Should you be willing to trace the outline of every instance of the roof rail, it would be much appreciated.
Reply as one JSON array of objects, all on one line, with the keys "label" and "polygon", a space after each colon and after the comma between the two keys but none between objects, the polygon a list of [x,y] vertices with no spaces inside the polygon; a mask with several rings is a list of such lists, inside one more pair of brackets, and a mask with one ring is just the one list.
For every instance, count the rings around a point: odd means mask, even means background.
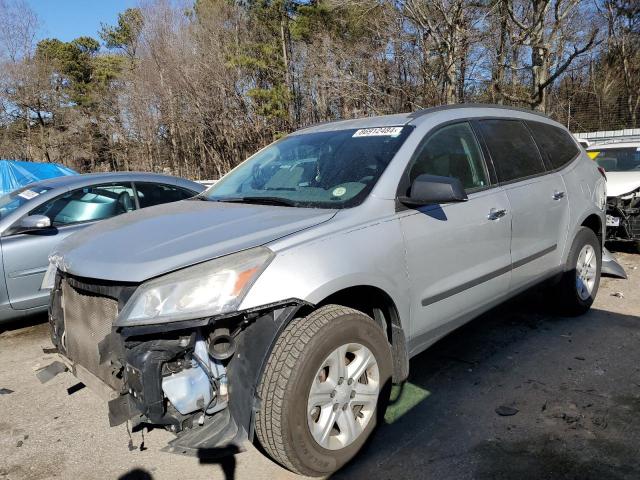
[{"label": "roof rail", "polygon": [[470,103],[464,103],[460,104],[444,105],[426,108],[412,113],[408,116],[411,118],[417,118],[429,114],[445,110],[467,108],[490,108],[510,110],[533,114],[549,119],[551,119],[546,114],[536,111],[524,108],[494,104]]}]

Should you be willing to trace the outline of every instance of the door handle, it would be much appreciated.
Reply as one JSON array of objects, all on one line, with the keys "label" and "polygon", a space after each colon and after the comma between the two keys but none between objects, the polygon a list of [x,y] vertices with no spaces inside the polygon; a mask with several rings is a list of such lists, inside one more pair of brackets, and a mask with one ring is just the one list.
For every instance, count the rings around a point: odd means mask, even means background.
[{"label": "door handle", "polygon": [[555,191],[553,195],[553,199],[556,200],[560,200],[565,197],[565,192],[561,191]]},{"label": "door handle", "polygon": [[488,215],[488,219],[491,220],[497,220],[505,216],[506,214],[506,209],[498,209],[492,208],[489,213]]}]

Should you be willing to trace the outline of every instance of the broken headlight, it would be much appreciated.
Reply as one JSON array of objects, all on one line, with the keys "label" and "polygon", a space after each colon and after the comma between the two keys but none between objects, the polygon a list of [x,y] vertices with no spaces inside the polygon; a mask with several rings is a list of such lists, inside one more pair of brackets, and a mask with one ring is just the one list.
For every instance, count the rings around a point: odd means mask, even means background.
[{"label": "broken headlight", "polygon": [[274,256],[269,248],[259,247],[198,264],[170,273],[143,283],[130,298],[116,320],[116,326],[144,325],[206,317],[217,314],[230,312],[237,308],[250,287]]}]

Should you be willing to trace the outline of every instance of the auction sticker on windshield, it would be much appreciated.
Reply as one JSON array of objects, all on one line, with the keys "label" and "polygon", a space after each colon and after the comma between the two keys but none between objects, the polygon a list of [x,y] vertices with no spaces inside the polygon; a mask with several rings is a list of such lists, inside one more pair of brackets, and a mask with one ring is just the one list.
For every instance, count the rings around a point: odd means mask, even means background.
[{"label": "auction sticker on windshield", "polygon": [[40,194],[32,190],[25,190],[21,192],[17,195],[27,200],[33,199],[39,195]]},{"label": "auction sticker on windshield", "polygon": [[355,138],[361,137],[380,136],[386,136],[395,137],[399,136],[402,131],[403,127],[376,127],[374,128],[368,128],[360,129],[355,132],[352,137]]}]

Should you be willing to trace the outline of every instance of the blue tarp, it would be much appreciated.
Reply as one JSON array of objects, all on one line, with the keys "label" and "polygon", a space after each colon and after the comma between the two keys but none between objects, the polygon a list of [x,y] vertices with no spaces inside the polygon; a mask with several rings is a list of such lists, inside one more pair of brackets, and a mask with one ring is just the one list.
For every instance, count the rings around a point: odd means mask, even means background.
[{"label": "blue tarp", "polygon": [[66,175],[74,175],[78,173],[62,165],[51,163],[42,163],[13,160],[0,160],[0,195],[3,195],[28,184],[41,180]]}]

